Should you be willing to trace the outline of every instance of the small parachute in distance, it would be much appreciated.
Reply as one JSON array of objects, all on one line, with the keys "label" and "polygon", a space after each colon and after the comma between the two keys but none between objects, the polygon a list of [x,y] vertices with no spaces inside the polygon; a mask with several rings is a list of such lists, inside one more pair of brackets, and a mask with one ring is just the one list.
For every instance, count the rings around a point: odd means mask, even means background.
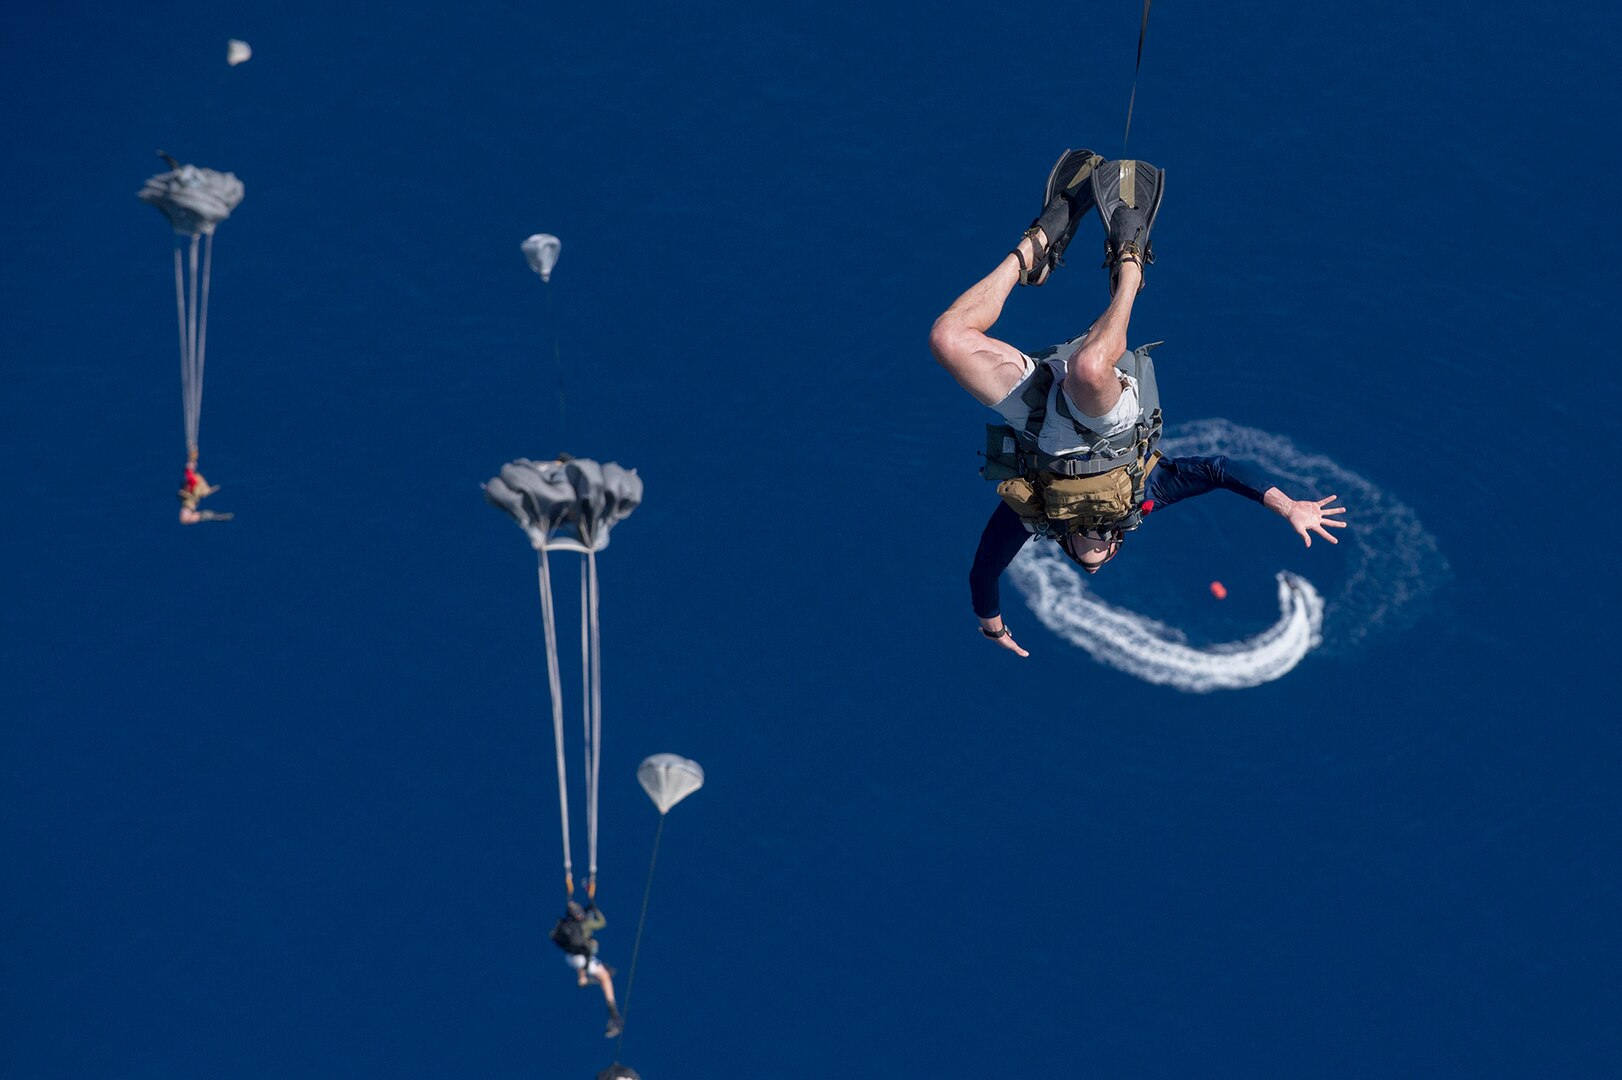
[{"label": "small parachute in distance", "polygon": [[662,815],[688,796],[702,787],[705,773],[698,763],[674,754],[663,753],[649,756],[640,765],[637,772],[639,782]]},{"label": "small parachute in distance", "polygon": [[640,1075],[637,1071],[627,1066],[616,1063],[597,1074],[596,1080],[641,1080]]},{"label": "small parachute in distance", "polygon": [[1228,594],[1226,587],[1219,581],[1212,581],[1209,587],[1212,594],[1216,599],[1221,600],[1225,599]]},{"label": "small parachute in distance", "polygon": [[542,233],[531,236],[522,243],[521,248],[532,270],[538,274],[544,282],[549,282],[551,273],[557,262],[561,251],[561,242],[559,238],[551,234]]},{"label": "small parachute in distance", "polygon": [[237,39],[228,39],[227,61],[228,65],[233,67],[245,62],[252,57],[252,49],[247,42]]}]

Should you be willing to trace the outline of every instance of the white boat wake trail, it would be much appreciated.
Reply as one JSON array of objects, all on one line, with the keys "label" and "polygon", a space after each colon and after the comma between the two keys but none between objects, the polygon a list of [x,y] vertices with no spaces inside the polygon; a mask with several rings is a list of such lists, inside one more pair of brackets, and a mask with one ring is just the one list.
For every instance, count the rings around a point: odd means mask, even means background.
[{"label": "white boat wake trail", "polygon": [[1371,483],[1322,456],[1304,453],[1283,437],[1214,418],[1178,426],[1161,446],[1168,456],[1224,455],[1262,465],[1290,492],[1339,494],[1354,516],[1353,525],[1339,534],[1350,554],[1351,572],[1339,592],[1327,603],[1309,581],[1288,571],[1277,574],[1280,619],[1262,632],[1245,640],[1200,647],[1192,646],[1180,630],[1100,600],[1089,592],[1081,575],[1053,544],[1028,544],[1010,567],[1010,576],[1039,620],[1048,628],[1103,662],[1149,682],[1191,692],[1252,687],[1281,677],[1327,640],[1330,652],[1347,652],[1377,629],[1405,625],[1423,609],[1420,601],[1448,576],[1447,562],[1413,511]]}]

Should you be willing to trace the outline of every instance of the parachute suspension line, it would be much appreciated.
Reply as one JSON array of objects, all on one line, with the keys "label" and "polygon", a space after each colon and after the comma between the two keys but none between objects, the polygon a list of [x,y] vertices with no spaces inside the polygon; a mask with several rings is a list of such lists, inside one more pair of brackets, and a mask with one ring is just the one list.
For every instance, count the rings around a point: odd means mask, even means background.
[{"label": "parachute suspension line", "polygon": [[599,614],[599,584],[594,552],[588,552],[587,559],[591,600],[590,613],[592,649],[591,674],[592,727],[591,737],[592,755],[591,771],[590,854],[592,882],[594,892],[597,861],[598,812],[598,795],[600,787],[601,745],[601,648]]},{"label": "parachute suspension line", "polygon": [[587,550],[581,564],[581,633],[584,764],[585,771],[588,857],[589,862],[588,895],[594,898],[597,862],[598,792],[600,772],[601,705],[600,642],[598,583],[594,552]]},{"label": "parachute suspension line", "polygon": [[187,322],[185,299],[186,295],[181,248],[178,241],[173,249],[182,383],[183,407],[183,425],[189,454],[196,450],[191,412],[190,381],[190,358],[188,345]]},{"label": "parachute suspension line", "polygon": [[572,898],[574,891],[570,842],[570,830],[564,748],[563,707],[560,670],[558,657],[554,599],[551,590],[549,564],[546,550],[543,546],[538,553],[538,576],[546,643],[548,678],[550,687],[560,808],[563,856],[567,893]]},{"label": "parachute suspension line", "polygon": [[1137,57],[1123,140],[1123,156],[1129,136],[1135,100],[1136,88],[1141,65],[1148,20],[1152,0],[1145,0],[1144,4],[1137,50]]},{"label": "parachute suspension line", "polygon": [[200,236],[194,235],[191,239],[188,260],[188,327],[186,403],[186,415],[188,450],[198,445],[199,417],[196,410],[194,389],[196,377],[198,328],[198,257]]},{"label": "parachute suspension line", "polygon": [[211,269],[212,233],[202,246],[202,262],[199,270],[199,248],[202,237],[193,234],[184,263],[179,243],[174,250],[175,278],[181,354],[184,429],[189,460],[195,458],[198,448]]},{"label": "parachute suspension line", "polygon": [[566,442],[566,419],[564,370],[561,359],[560,337],[554,312],[551,290],[548,283],[544,286],[547,308],[547,321],[551,332],[557,378],[557,387],[559,422],[559,444]]},{"label": "parachute suspension line", "polygon": [[211,231],[206,236],[203,246],[202,293],[200,310],[198,314],[199,324],[193,368],[191,444],[198,445],[200,437],[200,420],[206,357],[206,342],[211,276],[212,243],[214,235]]},{"label": "parachute suspension line", "polygon": [[580,564],[580,606],[582,713],[583,779],[585,793],[588,870],[587,897],[595,899],[595,863],[594,794],[592,782],[591,704],[590,683],[590,658],[588,568],[584,554]]},{"label": "parachute suspension line", "polygon": [[[622,1023],[628,1019],[629,1009],[646,917],[649,907],[651,888],[666,816],[661,812],[647,873],[643,898],[635,935],[632,956],[628,972],[625,992],[621,1009]],[[624,1026],[616,1043],[615,1054],[617,1060],[623,1043]]]}]

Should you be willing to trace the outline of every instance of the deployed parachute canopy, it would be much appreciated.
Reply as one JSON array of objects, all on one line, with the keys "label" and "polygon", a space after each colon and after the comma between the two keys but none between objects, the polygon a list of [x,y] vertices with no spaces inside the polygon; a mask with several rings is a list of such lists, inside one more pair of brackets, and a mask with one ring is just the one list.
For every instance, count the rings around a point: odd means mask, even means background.
[{"label": "deployed parachute canopy", "polygon": [[617,1063],[597,1073],[596,1080],[641,1080],[639,1073],[630,1067]]},{"label": "deployed parachute canopy", "polygon": [[642,501],[643,484],[637,473],[612,462],[601,464],[584,458],[537,462],[520,458],[503,467],[499,475],[485,483],[486,500],[508,514],[523,528],[535,549],[598,552],[607,547],[612,527],[629,515]]},{"label": "deployed parachute canopy", "polygon": [[252,55],[251,47],[247,42],[237,39],[229,39],[228,44],[227,61],[230,66],[236,66],[250,59]]},{"label": "deployed parachute canopy", "polygon": [[674,754],[663,753],[649,756],[640,765],[637,772],[639,782],[662,815],[688,796],[702,787],[704,780],[703,769],[698,763]]},{"label": "deployed parachute canopy", "polygon": [[533,235],[523,241],[521,248],[532,270],[538,274],[544,282],[549,282],[551,273],[557,262],[561,249],[561,242],[559,238],[551,234],[542,233]]},{"label": "deployed parachute canopy", "polygon": [[559,459],[540,463],[520,458],[506,465],[483,487],[487,501],[509,515],[525,532],[538,556],[538,574],[554,732],[566,890],[574,894],[563,724],[563,702],[549,552],[562,550],[582,553],[581,580],[582,687],[585,754],[586,835],[589,861],[588,896],[595,897],[597,854],[597,796],[601,757],[601,652],[599,622],[599,594],[596,554],[607,546],[613,526],[628,516],[641,501],[644,486],[634,470],[584,459]]},{"label": "deployed parachute canopy", "polygon": [[234,174],[179,163],[173,157],[159,152],[172,168],[148,179],[138,197],[164,214],[178,236],[174,250],[174,268],[182,370],[184,427],[189,461],[197,458],[206,343],[213,239],[216,228],[242,201],[245,186]]},{"label": "deployed parachute canopy", "polygon": [[148,179],[137,197],[163,212],[177,233],[190,236],[211,235],[218,224],[226,219],[244,197],[244,185],[234,174],[179,163],[167,155],[162,155],[172,165],[171,170]]}]

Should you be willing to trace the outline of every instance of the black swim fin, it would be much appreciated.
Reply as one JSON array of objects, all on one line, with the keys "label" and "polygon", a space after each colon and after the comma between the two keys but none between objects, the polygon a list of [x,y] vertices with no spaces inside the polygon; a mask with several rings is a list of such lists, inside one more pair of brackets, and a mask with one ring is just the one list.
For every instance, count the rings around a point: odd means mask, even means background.
[{"label": "black swim fin", "polygon": [[1164,172],[1148,163],[1138,160],[1109,161],[1091,173],[1092,190],[1099,214],[1106,227],[1106,266],[1111,267],[1112,287],[1119,262],[1134,256],[1141,266],[1154,262],[1150,241],[1150,233],[1164,193]]},{"label": "black swim fin", "polygon": [[1045,250],[1039,249],[1034,263],[1026,268],[1021,258],[1020,284],[1041,285],[1062,261],[1062,256],[1093,201],[1090,179],[1094,171],[1105,159],[1088,149],[1065,150],[1053,166],[1045,187],[1043,210],[1027,231],[1035,246],[1034,230],[1039,228],[1049,241]]}]

